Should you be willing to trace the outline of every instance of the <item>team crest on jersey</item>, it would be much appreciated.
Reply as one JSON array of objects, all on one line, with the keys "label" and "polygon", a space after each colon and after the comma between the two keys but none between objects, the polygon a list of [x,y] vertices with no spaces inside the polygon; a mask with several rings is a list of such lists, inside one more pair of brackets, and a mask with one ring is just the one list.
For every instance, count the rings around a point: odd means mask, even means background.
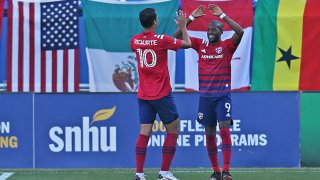
[{"label": "team crest on jersey", "polygon": [[218,47],[214,50],[219,54],[223,53],[222,52],[222,47]]},{"label": "team crest on jersey", "polygon": [[122,92],[133,92],[137,91],[138,85],[139,83],[138,72],[136,64],[136,57],[134,56],[129,56],[126,58],[128,58],[126,62],[124,61],[123,60],[121,64],[117,64],[115,67],[114,74],[113,72],[112,79],[114,84],[116,88]]},{"label": "team crest on jersey", "polygon": [[204,115],[202,114],[204,113],[200,112],[198,114],[198,119],[201,120],[202,120]]}]

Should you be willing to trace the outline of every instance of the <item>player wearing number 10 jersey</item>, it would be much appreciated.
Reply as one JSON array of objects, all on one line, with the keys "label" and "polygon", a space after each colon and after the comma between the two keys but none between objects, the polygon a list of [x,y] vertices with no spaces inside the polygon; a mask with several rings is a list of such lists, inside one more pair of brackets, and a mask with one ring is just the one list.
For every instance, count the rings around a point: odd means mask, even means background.
[{"label": "player wearing number 10 jersey", "polygon": [[182,41],[173,38],[167,35],[157,35],[152,31],[148,32],[144,32],[133,37],[131,42],[131,46],[134,51],[136,51],[136,56],[138,60],[139,83],[138,96],[141,99],[150,100],[154,100],[159,99],[169,94],[171,90],[169,73],[168,68],[168,64],[167,55],[168,49],[174,50],[174,51],[178,50],[181,46]]},{"label": "player wearing number 10 jersey", "polygon": [[135,180],[146,180],[143,169],[147,151],[147,144],[152,131],[152,127],[157,113],[166,128],[167,133],[162,152],[162,166],[158,176],[158,180],[166,179],[167,180],[177,180],[169,170],[172,161],[175,153],[176,146],[179,129],[178,115],[176,107],[171,94],[170,78],[169,77],[167,53],[169,49],[176,51],[180,48],[187,48],[191,47],[191,42],[186,30],[186,19],[185,15],[181,10],[177,15],[176,24],[182,31],[182,40],[179,40],[166,35],[156,35],[155,32],[158,22],[157,15],[154,9],[150,8],[146,8],[140,12],[139,17],[141,25],[144,27],[144,32],[136,35],[132,38],[130,44],[131,48],[136,54],[138,65],[139,80],[138,97],[140,124],[140,132],[136,144],[136,171]]}]

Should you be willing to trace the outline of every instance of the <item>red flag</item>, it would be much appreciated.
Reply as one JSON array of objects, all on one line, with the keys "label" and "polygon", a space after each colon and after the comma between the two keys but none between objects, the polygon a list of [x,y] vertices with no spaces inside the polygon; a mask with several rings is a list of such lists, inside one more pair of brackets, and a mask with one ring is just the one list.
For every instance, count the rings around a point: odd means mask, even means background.
[{"label": "red flag", "polygon": [[[250,82],[250,66],[251,44],[252,33],[253,15],[253,11],[252,0],[181,0],[182,6],[183,11],[189,16],[195,8],[201,5],[217,4],[222,10],[226,14],[236,22],[241,25],[244,30],[244,35],[236,51],[233,55],[231,63],[232,69],[231,76],[231,89],[235,91],[249,90]],[[218,17],[216,17],[207,10],[206,15],[193,21],[187,28],[190,36],[207,39],[207,29],[210,22],[214,20],[218,20],[224,23],[224,31],[222,35],[222,40],[226,39],[231,38],[234,32],[225,22]],[[185,68],[185,85],[186,91],[194,91],[199,89],[198,76],[194,76],[194,74],[198,74],[198,56],[196,52],[190,49],[185,50],[185,55],[186,61]]]},{"label": "red flag", "polygon": [[[187,15],[191,14],[194,9],[199,6],[202,5],[217,4],[223,11],[226,14],[230,17],[236,22],[244,28],[248,27],[252,27],[253,17],[253,11],[252,0],[182,0],[182,8]],[[214,20],[221,20],[213,15],[208,11],[207,11],[205,16],[191,23],[188,27],[189,30],[198,31],[206,31],[209,23]],[[226,23],[222,21],[224,24],[224,30],[226,31],[231,30],[231,29]]]},{"label": "red flag", "polygon": [[1,37],[2,23],[3,14],[4,10],[4,0],[1,0],[0,3],[0,39]]},{"label": "red flag", "polygon": [[45,2],[33,1],[35,2],[16,0],[9,0],[8,5],[8,21],[7,64],[7,91],[12,92],[79,92],[79,38],[78,15],[78,0],[54,0],[49,2]]}]

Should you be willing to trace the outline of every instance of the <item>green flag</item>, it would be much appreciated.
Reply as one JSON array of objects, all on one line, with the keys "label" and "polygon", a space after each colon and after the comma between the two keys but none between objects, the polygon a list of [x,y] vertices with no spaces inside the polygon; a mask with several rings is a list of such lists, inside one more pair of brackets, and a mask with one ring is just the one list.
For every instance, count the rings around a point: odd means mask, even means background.
[{"label": "green flag", "polygon": [[254,50],[252,74],[252,85],[251,89],[255,91],[286,90],[315,91],[320,91],[320,70],[319,72],[320,63],[319,59],[320,53],[319,49],[320,43],[320,26],[314,24],[320,21],[320,0],[259,0],[256,7],[254,26]]}]

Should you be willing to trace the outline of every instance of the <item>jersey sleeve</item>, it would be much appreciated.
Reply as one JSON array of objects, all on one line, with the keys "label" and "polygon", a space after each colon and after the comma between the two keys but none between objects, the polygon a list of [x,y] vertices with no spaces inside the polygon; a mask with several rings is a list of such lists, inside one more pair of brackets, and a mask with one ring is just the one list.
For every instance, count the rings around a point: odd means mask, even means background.
[{"label": "jersey sleeve", "polygon": [[134,37],[133,37],[130,42],[130,47],[132,51],[136,51],[134,49],[134,42],[133,44],[134,40]]},{"label": "jersey sleeve", "polygon": [[191,43],[192,44],[191,47],[192,48],[197,51],[199,48],[199,46],[202,40],[198,38],[192,37],[190,37]]},{"label": "jersey sleeve", "polygon": [[182,41],[182,40],[177,39],[167,35],[164,35],[163,42],[163,46],[167,48],[168,49],[170,49],[176,51],[181,47]]},{"label": "jersey sleeve", "polygon": [[234,45],[231,38],[224,41],[226,42],[226,43],[231,52],[234,53],[236,50],[238,46]]}]

